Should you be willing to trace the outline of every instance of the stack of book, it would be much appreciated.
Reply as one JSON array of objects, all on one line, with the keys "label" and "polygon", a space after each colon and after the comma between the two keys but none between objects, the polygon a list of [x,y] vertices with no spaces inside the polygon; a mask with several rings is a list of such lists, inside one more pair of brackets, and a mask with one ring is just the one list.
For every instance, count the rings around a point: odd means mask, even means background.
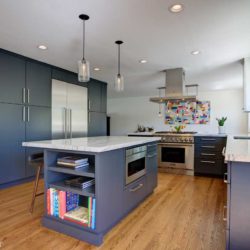
[{"label": "stack of book", "polygon": [[83,158],[80,156],[65,156],[67,157],[62,157],[57,159],[57,165],[64,167],[74,168],[75,169],[89,166],[88,159],[89,158]]},{"label": "stack of book", "polygon": [[64,181],[66,185],[70,185],[70,186],[79,188],[84,189],[91,186],[95,184],[95,179],[87,177],[76,177],[68,179],[67,179]]},{"label": "stack of book", "polygon": [[[95,216],[96,206],[96,202],[95,198],[89,197],[84,197],[84,202],[83,199],[79,205],[79,195],[69,192],[58,190],[50,187],[47,191],[47,214],[53,216],[84,226],[88,227],[95,230],[95,222],[96,220]],[[85,203],[84,207],[82,203],[83,203]]]}]

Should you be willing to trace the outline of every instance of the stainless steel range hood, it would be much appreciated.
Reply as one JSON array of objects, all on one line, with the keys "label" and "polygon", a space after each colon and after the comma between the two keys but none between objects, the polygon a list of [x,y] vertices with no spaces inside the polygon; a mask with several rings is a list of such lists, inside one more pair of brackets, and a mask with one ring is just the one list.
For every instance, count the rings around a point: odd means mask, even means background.
[{"label": "stainless steel range hood", "polygon": [[[166,72],[166,76],[165,87],[161,87],[157,89],[165,89],[165,94],[164,96],[152,97],[150,99],[151,102],[160,103],[165,103],[169,101],[178,101],[182,100],[187,101],[196,101],[197,89],[198,85],[197,84],[189,85],[184,85],[185,73],[183,69],[184,68],[178,68],[174,69],[169,69],[164,72]],[[191,87],[195,87],[196,89],[196,95],[188,95],[188,90],[186,94],[184,89],[187,89]]]}]

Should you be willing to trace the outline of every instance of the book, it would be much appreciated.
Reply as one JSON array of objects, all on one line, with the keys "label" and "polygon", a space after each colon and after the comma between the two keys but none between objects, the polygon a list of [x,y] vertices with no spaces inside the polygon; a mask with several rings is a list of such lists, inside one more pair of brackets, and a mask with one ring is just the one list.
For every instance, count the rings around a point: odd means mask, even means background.
[{"label": "book", "polygon": [[57,165],[60,167],[66,167],[75,169],[79,168],[88,167],[89,165],[89,163],[80,164],[78,165],[70,163],[57,162]]},{"label": "book", "polygon": [[92,203],[92,197],[88,197],[88,227],[91,227],[91,217]]},{"label": "book", "polygon": [[59,217],[59,191],[57,190],[55,190],[53,194],[54,194],[53,201],[54,210],[53,208],[54,211],[53,214],[55,217]]},{"label": "book", "polygon": [[59,159],[58,157],[57,162],[66,163],[68,163],[77,165],[86,163],[88,162],[88,158],[83,158],[80,156],[68,156],[60,158]]},{"label": "book", "polygon": [[76,222],[79,222],[83,224],[88,224],[88,208],[83,207],[79,206],[74,209],[64,214],[64,219],[67,219],[72,220]]},{"label": "book", "polygon": [[50,215],[53,215],[54,211],[53,210],[53,198],[54,194],[53,196],[54,190],[53,188],[50,188]]},{"label": "book", "polygon": [[66,212],[67,212],[74,209],[78,206],[79,200],[79,195],[77,194],[75,194],[71,192],[66,192]]},{"label": "book", "polygon": [[77,187],[83,189],[91,186],[95,184],[95,179],[88,177],[76,177],[68,179],[67,179],[63,182],[67,185],[74,186],[72,187]]},{"label": "book", "polygon": [[96,216],[95,218],[96,204],[96,200],[94,197],[92,200],[92,205],[93,203],[92,208],[92,218],[91,225],[91,229],[95,229],[95,220]]},{"label": "book", "polygon": [[73,218],[64,217],[64,221],[65,220],[75,223],[79,225],[88,227],[88,224],[87,223],[83,223],[77,220],[71,219]]},{"label": "book", "polygon": [[47,190],[47,214],[50,215],[51,213],[50,209],[51,211],[51,208],[50,205],[51,207],[50,202],[50,191],[52,190],[48,189]]},{"label": "book", "polygon": [[64,191],[59,191],[59,216],[62,220],[64,217],[65,212],[66,214],[66,192]]}]

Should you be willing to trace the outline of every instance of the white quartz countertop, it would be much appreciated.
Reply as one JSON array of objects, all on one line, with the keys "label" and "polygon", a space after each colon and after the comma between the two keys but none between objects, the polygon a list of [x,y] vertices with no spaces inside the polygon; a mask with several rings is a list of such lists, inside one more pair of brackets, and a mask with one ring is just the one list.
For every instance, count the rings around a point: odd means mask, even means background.
[{"label": "white quartz countertop", "polygon": [[145,136],[153,136],[155,132],[131,132],[133,133],[128,133],[128,135],[132,135]]},{"label": "white quartz countertop", "polygon": [[243,139],[234,139],[234,136],[230,135],[229,137],[228,135],[227,142],[225,156],[225,161],[229,161],[246,162],[250,162],[250,137],[249,140]]},{"label": "white quartz countertop", "polygon": [[205,136],[210,137],[227,137],[227,134],[220,134],[216,133],[218,134],[214,133],[197,133],[193,135],[196,136],[202,136],[207,137]]},{"label": "white quartz countertop", "polygon": [[152,142],[156,142],[160,140],[160,137],[139,137],[117,136],[102,136],[98,137],[87,137],[68,139],[51,140],[39,141],[27,142],[23,142],[22,145],[26,147],[31,147],[47,149],[57,149],[77,151],[88,152],[92,152],[96,153],[114,150],[138,145]]}]

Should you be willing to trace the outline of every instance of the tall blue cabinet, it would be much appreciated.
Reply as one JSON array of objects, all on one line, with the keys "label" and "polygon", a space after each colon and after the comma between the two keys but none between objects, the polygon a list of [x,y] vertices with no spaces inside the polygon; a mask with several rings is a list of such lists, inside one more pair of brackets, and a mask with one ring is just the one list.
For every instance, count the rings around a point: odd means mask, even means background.
[{"label": "tall blue cabinet", "polygon": [[33,60],[2,49],[0,49],[0,125],[1,132],[0,135],[0,188],[12,185],[24,181],[29,180],[35,173],[33,168],[28,165],[28,156],[33,153],[40,151],[39,149],[22,148],[22,141],[46,140],[51,139],[51,85],[52,79],[55,79],[89,88],[89,104],[93,105],[89,107],[89,136],[93,136],[106,135],[106,117],[107,95],[107,84],[103,82],[92,79],[89,83],[82,83],[78,82],[77,74],[60,68]]}]

